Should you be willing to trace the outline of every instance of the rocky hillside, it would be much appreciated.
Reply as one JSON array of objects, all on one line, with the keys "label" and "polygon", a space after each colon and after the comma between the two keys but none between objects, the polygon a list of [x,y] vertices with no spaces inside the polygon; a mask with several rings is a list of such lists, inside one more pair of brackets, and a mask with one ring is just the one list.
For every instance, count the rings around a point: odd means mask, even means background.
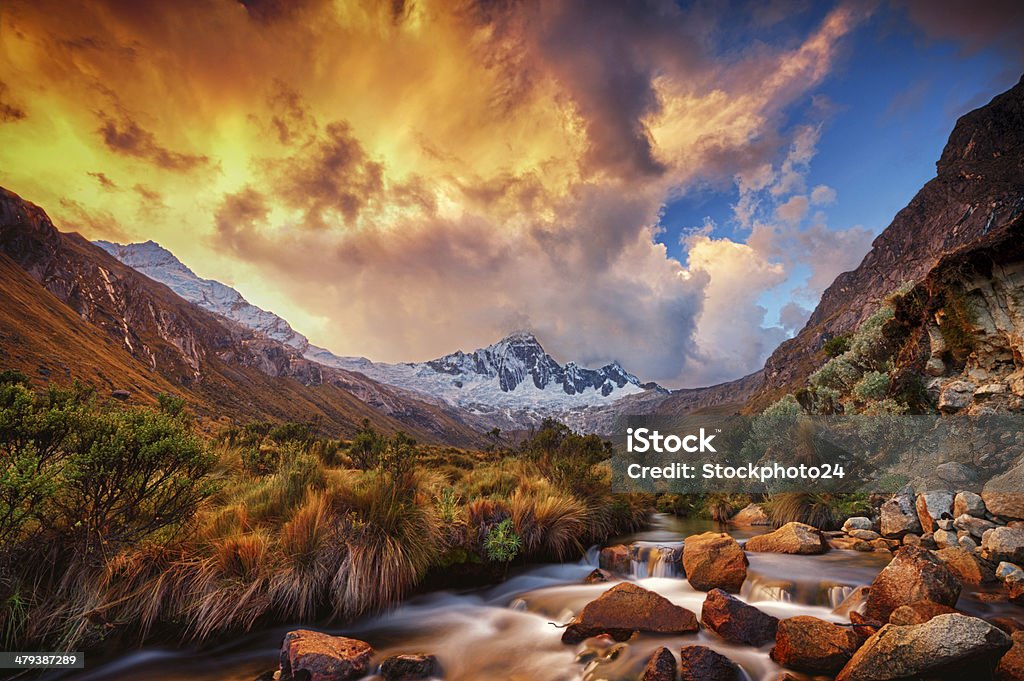
[{"label": "rocky hillside", "polygon": [[[167,287],[135,271],[77,234],[59,233],[42,209],[0,188],[0,253],[4,258],[5,295],[2,354],[3,368],[20,368],[31,375],[62,380],[81,379],[106,392],[128,390],[133,400],[150,401],[169,386],[186,397],[207,418],[302,420],[318,419],[335,432],[351,432],[364,417],[386,430],[405,429],[425,439],[455,443],[475,441],[476,432],[439,407],[355,373],[323,366],[303,357],[298,350],[187,302]],[[55,344],[53,339],[62,335],[72,342]]]},{"label": "rocky hillside", "polygon": [[[799,335],[781,344],[764,365],[764,383],[747,403],[750,410],[757,410],[803,385],[808,376],[827,359],[821,350],[827,340],[852,332],[879,307],[886,297],[904,284],[924,282],[940,264],[971,260],[971,252],[994,252],[1015,240],[1024,206],[1024,78],[1015,87],[959,119],[937,164],[937,176],[927,183],[874,242],[872,248],[858,268],[839,276],[827,291]],[[967,287],[975,291],[993,287],[983,267],[979,279]],[[996,278],[1010,271],[1005,269],[989,271]],[[1011,296],[1019,296],[1020,289],[1011,283]],[[996,292],[997,299],[1009,300]],[[992,298],[995,307],[1003,305]]]}]

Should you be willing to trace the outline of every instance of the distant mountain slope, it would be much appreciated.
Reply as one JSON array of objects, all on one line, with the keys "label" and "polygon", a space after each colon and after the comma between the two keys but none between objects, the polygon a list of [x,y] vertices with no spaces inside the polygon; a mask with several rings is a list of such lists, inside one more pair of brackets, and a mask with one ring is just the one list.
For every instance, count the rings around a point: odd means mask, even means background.
[{"label": "distant mountain slope", "polygon": [[820,349],[829,338],[851,332],[880,305],[884,298],[904,283],[921,281],[944,258],[963,253],[1003,238],[1024,210],[1024,77],[1021,82],[986,105],[959,118],[937,164],[937,176],[928,182],[875,240],[869,253],[855,270],[841,274],[825,292],[819,304],[798,336],[784,342],[767,360],[764,370],[764,384],[749,401],[748,408],[755,411],[799,387],[826,359]]},{"label": "distant mountain slope", "polygon": [[152,279],[166,285],[184,299],[241,324],[245,327],[262,333],[267,337],[295,348],[301,353],[306,351],[308,340],[296,331],[280,316],[250,304],[238,291],[217,281],[200,278],[169,251],[152,241],[124,245],[100,240],[93,242],[123,263]]},{"label": "distant mountain slope", "polygon": [[[24,369],[37,378],[42,368],[59,380],[77,378],[111,389],[133,385],[138,392],[131,398],[151,402],[154,392],[170,388],[193,401],[198,411],[207,418],[305,420],[320,418],[327,429],[350,434],[364,417],[386,430],[404,429],[423,439],[455,443],[475,442],[480,434],[439,407],[360,375],[319,365],[292,348],[185,301],[167,287],[133,270],[77,234],[62,234],[55,229],[43,210],[0,188],[0,252],[5,258],[4,312],[2,365]],[[57,343],[54,338],[83,338],[82,342]],[[34,287],[21,275],[31,277],[38,285]],[[72,314],[60,311],[63,304]]]}]

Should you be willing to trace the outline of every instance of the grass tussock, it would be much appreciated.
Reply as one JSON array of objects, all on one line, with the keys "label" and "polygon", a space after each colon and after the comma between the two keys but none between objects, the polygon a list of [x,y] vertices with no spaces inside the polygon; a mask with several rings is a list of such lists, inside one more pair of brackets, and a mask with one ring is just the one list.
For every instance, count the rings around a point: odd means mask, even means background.
[{"label": "grass tussock", "polygon": [[[100,409],[84,394],[33,395],[24,384],[7,376],[0,383],[0,420],[6,456],[0,470],[0,631],[5,649],[84,649],[149,640],[208,639],[272,622],[347,619],[388,606],[406,597],[428,573],[457,563],[474,566],[532,560],[577,558],[587,545],[643,525],[653,505],[651,497],[611,495],[606,448],[598,438],[576,434],[550,421],[520,446],[500,448],[501,440],[481,452],[424,446],[399,433],[388,438],[366,425],[352,442],[321,437],[310,424],[255,424],[231,429],[213,442],[198,441],[180,403],[160,402],[164,411]],[[114,511],[82,513],[112,477],[116,482]]]}]

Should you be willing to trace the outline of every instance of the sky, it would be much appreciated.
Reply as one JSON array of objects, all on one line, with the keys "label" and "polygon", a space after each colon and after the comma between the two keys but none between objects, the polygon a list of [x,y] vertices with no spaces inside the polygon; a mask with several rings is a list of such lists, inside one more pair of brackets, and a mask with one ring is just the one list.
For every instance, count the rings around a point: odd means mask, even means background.
[{"label": "sky", "polygon": [[778,343],[798,330],[836,274],[856,267],[875,237],[928,179],[956,118],[1018,82],[1024,67],[1024,3],[905,0],[869,2],[613,2],[601,0],[187,1],[175,3],[7,0],[0,5],[0,184],[44,208],[60,229],[118,242],[157,240],[199,274],[236,287],[252,303],[278,313],[318,346],[384,361],[419,361],[491,343],[515,330],[532,330],[556,358],[594,365],[619,360],[630,372],[673,388],[707,385],[755,372]]}]

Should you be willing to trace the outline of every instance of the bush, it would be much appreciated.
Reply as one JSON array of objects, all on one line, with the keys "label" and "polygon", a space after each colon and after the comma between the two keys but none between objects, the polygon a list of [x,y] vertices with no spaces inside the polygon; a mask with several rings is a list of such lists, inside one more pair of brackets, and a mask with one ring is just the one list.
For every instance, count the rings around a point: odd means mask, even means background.
[{"label": "bush", "polygon": [[890,379],[888,373],[876,371],[867,371],[854,386],[852,390],[852,396],[856,399],[862,402],[867,402],[880,400],[886,396],[890,386]]},{"label": "bush", "polygon": [[833,358],[841,355],[848,351],[850,346],[851,334],[842,334],[829,339],[823,344],[822,349],[826,356]]},{"label": "bush", "polygon": [[521,548],[521,539],[514,529],[511,518],[507,518],[489,531],[485,539],[484,546],[488,559],[495,562],[510,562],[516,558]]}]

